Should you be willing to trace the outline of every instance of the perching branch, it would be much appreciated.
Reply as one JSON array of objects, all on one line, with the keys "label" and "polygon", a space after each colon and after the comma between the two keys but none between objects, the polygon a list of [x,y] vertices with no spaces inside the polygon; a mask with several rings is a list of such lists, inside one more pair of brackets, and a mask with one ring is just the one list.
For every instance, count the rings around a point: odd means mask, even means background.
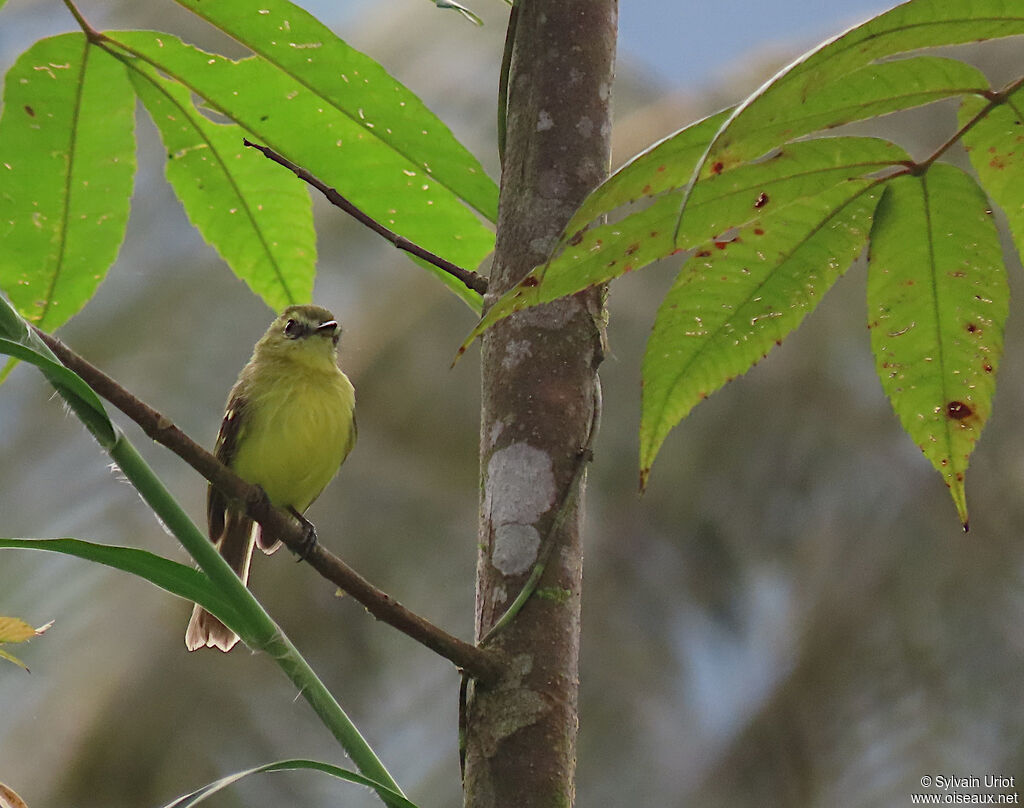
[{"label": "perching branch", "polygon": [[[249,484],[188,436],[168,418],[149,406],[53,336],[36,328],[36,332],[64,365],[76,373],[95,391],[140,426],[149,437],[174,452],[233,501],[244,504],[247,514],[297,554],[307,549],[306,531],[290,514],[273,506],[259,487]],[[374,616],[442,656],[478,680],[492,682],[499,678],[504,667],[496,655],[457,638],[406,608],[365,579],[318,542],[305,554],[305,560],[325,578],[359,602]]]},{"label": "perching branch", "polygon": [[258,150],[268,158],[293,172],[297,177],[318,190],[333,204],[390,242],[397,248],[408,252],[456,278],[468,288],[482,295],[487,292],[488,280],[474,271],[467,270],[431,252],[389,229],[358,208],[335,189],[327,185],[311,174],[268,147],[243,139],[245,145]]}]

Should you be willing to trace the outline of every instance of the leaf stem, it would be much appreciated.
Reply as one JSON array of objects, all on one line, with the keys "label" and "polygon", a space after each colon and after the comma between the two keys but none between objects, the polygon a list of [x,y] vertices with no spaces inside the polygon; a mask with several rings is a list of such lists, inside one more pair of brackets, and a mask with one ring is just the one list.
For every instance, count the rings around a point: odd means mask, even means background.
[{"label": "leaf stem", "polygon": [[269,159],[292,171],[297,177],[318,190],[333,204],[390,242],[397,248],[407,252],[425,261],[462,282],[467,288],[482,295],[487,291],[487,279],[477,273],[463,268],[431,252],[384,226],[357,207],[332,187],[328,186],[306,170],[298,166],[270,148],[244,139],[244,144],[261,152]]},{"label": "leaf stem", "polygon": [[99,43],[107,39],[104,35],[92,27],[84,17],[72,0],[63,0],[65,5],[76,21],[89,41],[95,43]]},{"label": "leaf stem", "polygon": [[497,120],[497,144],[500,163],[504,166],[505,147],[507,130],[508,90],[508,83],[514,46],[515,36],[519,13],[519,4],[514,1],[511,5],[509,19],[505,37],[499,78]]},{"label": "leaf stem", "polygon": [[926,159],[908,166],[908,173],[915,174],[922,174],[940,157],[954,145],[962,139],[964,135],[989,114],[992,110],[1006,102],[1009,96],[1024,84],[1024,75],[1013,81],[1001,90],[988,92],[981,94],[988,99],[988,104],[984,107],[940,146]]}]

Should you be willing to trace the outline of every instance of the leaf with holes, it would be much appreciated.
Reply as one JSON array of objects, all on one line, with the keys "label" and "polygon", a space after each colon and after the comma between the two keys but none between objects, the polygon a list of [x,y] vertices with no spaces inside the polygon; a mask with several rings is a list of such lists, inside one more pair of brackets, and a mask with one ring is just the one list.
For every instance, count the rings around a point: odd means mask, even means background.
[{"label": "leaf with holes", "polygon": [[316,242],[310,198],[306,188],[288,173],[242,143],[246,133],[238,125],[215,123],[197,111],[185,86],[162,77],[146,64],[134,59],[129,74],[137,92],[158,129],[167,153],[166,174],[192,223],[239,277],[275,311],[311,300],[316,267]]},{"label": "leaf with holes", "polygon": [[125,234],[135,168],[134,143],[134,97],[121,64],[98,47],[90,46],[82,34],[66,34],[38,41],[7,72],[0,133],[0,285],[19,312],[42,329],[54,330],[74,315],[90,299],[116,257]]},{"label": "leaf with holes", "polygon": [[944,478],[966,530],[967,522],[964,477],[972,450],[991,411],[996,369],[1001,355],[1009,294],[998,236],[984,195],[972,178],[950,165],[935,164],[923,175],[894,178],[879,205],[871,235],[868,287],[868,307],[872,349],[881,382],[905,430]]},{"label": "leaf with holes", "polygon": [[[984,188],[1005,213],[1019,254],[1024,260],[1024,84],[1007,96],[1004,102],[993,107],[964,134],[963,140],[974,168]],[[964,100],[959,112],[960,124],[966,125],[990,106],[990,101],[981,97],[972,97]]]},{"label": "leaf with holes", "polygon": [[[463,267],[476,267],[493,248],[494,232],[464,203],[485,207],[485,215],[492,215],[497,193],[485,200],[455,184],[446,169],[444,177],[436,178],[434,164],[426,161],[432,139],[447,143],[452,136],[419,101],[413,109],[411,93],[382,72],[364,73],[373,62],[359,53],[351,68],[315,60],[308,76],[276,49],[269,55],[274,61],[257,56],[236,61],[197,49],[168,34],[142,31],[109,32],[113,43],[199,95],[207,107],[237,122],[257,140],[287,157],[339,191],[370,216],[401,235]],[[481,297],[448,274],[430,266],[429,270],[476,312],[481,308]],[[321,42],[277,35],[289,57],[302,50],[302,59],[321,60],[316,48],[290,47]],[[421,147],[414,151],[401,145],[396,127]],[[483,171],[469,164],[463,173],[473,176]],[[362,99],[365,106],[354,106],[351,99]],[[472,201],[464,199],[460,193],[472,194]],[[251,36],[249,44],[259,48]],[[333,81],[328,89],[322,83]]]},{"label": "leaf with holes", "polygon": [[861,179],[848,181],[764,215],[738,230],[731,242],[709,242],[687,262],[659,309],[643,361],[643,395],[640,434],[641,486],[645,485],[651,466],[668,433],[697,403],[751,367],[794,330],[863,249],[879,193],[877,180]]},{"label": "leaf with holes", "polygon": [[746,226],[771,212],[802,199],[815,196],[852,178],[871,175],[910,161],[906,152],[892,143],[876,138],[836,137],[789,144],[770,159],[741,167],[696,186],[678,238],[673,235],[682,196],[681,190],[662,196],[649,206],[613,224],[599,226],[583,232],[547,265],[534,269],[490,309],[467,340],[466,344],[495,322],[517,310],[550,301],[642,267],[674,253],[726,238],[729,229]]}]

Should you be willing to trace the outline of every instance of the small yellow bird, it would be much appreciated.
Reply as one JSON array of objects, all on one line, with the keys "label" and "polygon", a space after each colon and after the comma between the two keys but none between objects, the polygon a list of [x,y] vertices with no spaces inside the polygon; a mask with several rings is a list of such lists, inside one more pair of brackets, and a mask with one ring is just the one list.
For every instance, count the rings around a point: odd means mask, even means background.
[{"label": "small yellow bird", "polygon": [[[286,308],[255,346],[254,353],[231,390],[215,447],[216,456],[246,481],[261,486],[273,505],[291,511],[299,518],[334,476],[356,441],[354,388],[337,363],[337,347],[342,330],[329,310],[315,305],[299,305]],[[211,485],[208,490],[207,509],[209,537],[243,582],[247,581],[254,544],[269,555],[279,548],[280,541],[261,534],[261,527]],[[198,604],[194,608],[184,639],[189,651],[205,646],[228,651],[238,642],[238,636]]]}]

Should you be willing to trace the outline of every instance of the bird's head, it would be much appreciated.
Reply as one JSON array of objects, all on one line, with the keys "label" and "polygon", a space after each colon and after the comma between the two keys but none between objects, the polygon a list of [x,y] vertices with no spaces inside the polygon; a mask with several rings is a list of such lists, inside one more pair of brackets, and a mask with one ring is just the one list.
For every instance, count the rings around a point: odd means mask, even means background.
[{"label": "bird's head", "polygon": [[270,357],[294,360],[312,364],[328,360],[332,363],[336,362],[337,348],[342,329],[330,311],[323,307],[309,304],[289,306],[274,321],[257,345],[257,353]]}]

